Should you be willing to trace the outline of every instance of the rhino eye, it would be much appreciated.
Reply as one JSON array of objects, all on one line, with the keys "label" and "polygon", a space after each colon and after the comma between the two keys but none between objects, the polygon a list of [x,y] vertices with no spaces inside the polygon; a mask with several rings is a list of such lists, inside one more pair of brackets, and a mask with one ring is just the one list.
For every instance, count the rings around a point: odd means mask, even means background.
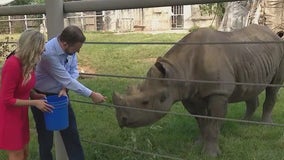
[{"label": "rhino eye", "polygon": [[142,104],[144,105],[148,105],[149,102],[147,101],[143,101]]},{"label": "rhino eye", "polygon": [[168,97],[166,93],[162,93],[160,98],[160,102],[163,103],[167,98]]},{"label": "rhino eye", "polygon": [[166,95],[162,95],[160,98],[160,102],[164,102],[166,99],[167,98]]}]

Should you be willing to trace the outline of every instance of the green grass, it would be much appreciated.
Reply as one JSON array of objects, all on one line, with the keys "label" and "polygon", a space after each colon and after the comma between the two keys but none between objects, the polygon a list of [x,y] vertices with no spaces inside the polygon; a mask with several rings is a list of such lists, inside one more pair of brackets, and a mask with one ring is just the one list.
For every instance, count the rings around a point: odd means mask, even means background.
[{"label": "green grass", "polygon": [[[130,151],[117,148],[120,147],[126,147],[126,148],[191,160],[229,160],[237,160],[241,159],[250,160],[264,160],[268,159],[277,160],[284,159],[284,138],[283,127],[253,125],[226,121],[221,129],[220,140],[220,146],[223,154],[217,158],[211,158],[201,154],[201,146],[194,143],[199,133],[197,125],[193,117],[169,114],[153,125],[134,129],[126,128],[121,129],[118,125],[115,116],[115,110],[106,106],[86,104],[85,103],[71,102],[76,115],[79,130],[87,160],[152,160],[161,160],[168,159],[159,156],[137,153]],[[103,74],[127,75],[131,76],[144,76],[149,68],[158,56],[162,56],[172,46],[168,45],[119,45],[85,44],[79,54],[79,61],[80,65],[89,65],[96,73]],[[86,33],[88,43],[92,41],[103,42],[175,42],[181,38],[184,34],[123,34],[101,33]],[[129,83],[139,83],[139,80],[104,77],[97,77],[92,78],[80,79],[80,81],[90,88],[106,95],[108,98],[106,103],[112,103],[111,96],[114,91],[122,92]],[[284,114],[283,91],[281,91],[273,113],[274,122],[283,124],[284,120]],[[227,117],[235,119],[241,119],[245,111],[244,103],[238,103],[229,105]],[[33,131],[31,135],[30,152],[29,160],[34,160],[38,159],[36,133]],[[180,103],[176,103],[171,109],[172,112],[187,113]],[[90,102],[90,99],[83,97],[71,92],[71,99]],[[259,107],[253,118],[254,121],[259,121],[261,116],[262,107]],[[32,116],[30,116],[31,128],[34,129]],[[261,95],[261,101],[263,101],[263,95]]]}]

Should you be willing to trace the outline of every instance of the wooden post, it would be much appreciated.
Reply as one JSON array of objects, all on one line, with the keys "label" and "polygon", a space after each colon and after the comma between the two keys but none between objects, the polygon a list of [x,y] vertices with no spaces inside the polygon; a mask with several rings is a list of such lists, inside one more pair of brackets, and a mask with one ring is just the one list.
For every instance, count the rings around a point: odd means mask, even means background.
[{"label": "wooden post", "polygon": [[25,26],[25,30],[29,29],[28,28],[27,15],[24,15],[24,20]]},{"label": "wooden post", "polygon": [[82,31],[85,31],[84,22],[84,13],[82,12],[80,12],[80,19],[81,27]]},{"label": "wooden post", "polygon": [[9,34],[12,34],[12,27],[11,16],[8,16],[9,30]]},{"label": "wooden post", "polygon": [[43,17],[42,23],[44,28],[44,32],[45,34],[47,30],[46,27],[46,18],[45,14],[42,14],[42,19]]}]

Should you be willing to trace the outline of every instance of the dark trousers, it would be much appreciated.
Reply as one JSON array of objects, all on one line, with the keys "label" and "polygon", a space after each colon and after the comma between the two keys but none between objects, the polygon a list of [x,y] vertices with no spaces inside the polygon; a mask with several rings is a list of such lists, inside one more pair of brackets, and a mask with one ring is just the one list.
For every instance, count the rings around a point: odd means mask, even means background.
[{"label": "dark trousers", "polygon": [[[69,100],[68,108],[69,120],[69,127],[65,129],[60,131],[61,136],[63,140],[67,153],[69,160],[84,160],[84,155],[82,147],[80,142],[75,116]],[[46,130],[45,125],[44,116],[43,112],[39,110],[35,107],[31,107],[31,108],[35,122],[38,135],[38,139],[40,156],[40,160],[53,160],[51,150],[53,146],[53,131],[50,131]]]}]

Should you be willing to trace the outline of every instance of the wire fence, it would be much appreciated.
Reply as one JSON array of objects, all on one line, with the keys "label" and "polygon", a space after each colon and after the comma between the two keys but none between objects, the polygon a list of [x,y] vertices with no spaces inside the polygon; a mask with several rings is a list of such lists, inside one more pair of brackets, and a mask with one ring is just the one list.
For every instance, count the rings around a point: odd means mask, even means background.
[{"label": "wire fence", "polygon": [[177,82],[190,83],[207,84],[221,84],[230,85],[234,85],[239,86],[237,85],[255,86],[259,86],[276,87],[284,87],[284,85],[283,84],[279,84],[261,83],[252,83],[240,82],[224,81],[220,81],[202,80],[187,80],[183,79],[165,78],[160,78],[144,77],[134,76],[120,75],[102,74],[84,73],[80,73],[81,76],[88,77],[96,76],[100,77],[118,78],[135,79],[144,79],[153,80],[168,81]]},{"label": "wire fence", "polygon": [[[169,114],[177,116],[183,116],[208,119],[226,121],[231,122],[248,124],[255,125],[261,125],[275,127],[284,127],[284,124],[278,123],[271,123],[255,121],[237,119],[227,118],[214,117],[210,116],[198,115],[194,115],[187,113],[179,113],[175,112],[158,110],[150,109],[137,108],[133,106],[120,106],[108,103],[104,103],[100,104],[96,104],[102,107],[121,108],[123,108],[133,110],[137,110],[141,111],[158,113],[165,114]],[[101,74],[85,73],[81,73],[82,76],[95,77],[117,78],[136,79],[160,80],[167,81],[175,81],[187,83],[190,83],[219,84],[242,85],[257,86],[282,87],[284,86],[280,84],[276,84],[254,83],[244,83],[228,82],[216,81],[194,80],[182,80],[178,79],[160,78],[153,78],[143,77],[133,76],[113,75]],[[171,155],[171,156],[148,152],[142,151],[143,150],[132,149],[125,147],[105,143],[96,141],[86,140],[88,139],[84,139],[81,141],[88,143],[105,146],[111,148],[142,154],[152,156],[169,159],[175,159],[179,160],[183,159],[176,156]],[[81,103],[86,104],[93,105],[93,103],[74,99],[70,101],[77,103]]]},{"label": "wire fence", "polygon": [[[145,109],[132,107],[126,106],[121,106],[115,105],[108,103],[104,103],[96,105],[103,107],[122,108],[141,111],[158,113],[167,114],[171,114],[177,116],[185,116],[189,117],[200,118],[216,120],[229,121],[229,122],[242,123],[254,125],[262,125],[274,127],[284,127],[284,124],[276,123],[271,123],[255,121],[244,120],[228,118],[224,118],[208,116],[198,115],[194,115],[187,113],[180,113],[168,111],[155,110],[151,109]],[[97,141],[89,140],[88,141],[87,137],[83,137],[81,141],[87,143],[93,144],[95,145],[99,145],[114,149],[126,151],[134,153],[137,153],[149,156],[152,156],[166,159],[181,160],[185,160],[182,158],[177,157],[179,156],[161,154],[149,152],[137,149],[133,149],[126,147],[116,145]],[[79,100],[72,100],[71,98],[71,102],[83,104],[93,105],[93,103]]]},{"label": "wire fence", "polygon": [[[284,87],[284,85],[283,84],[279,84],[259,83],[250,83],[232,82],[218,81],[198,80],[186,80],[182,79],[164,78],[154,78],[144,77],[134,76],[114,75],[103,74],[85,73],[81,73],[79,74],[83,76],[94,77],[99,77],[116,78],[137,79],[142,79],[166,81],[170,81],[188,83],[210,84],[216,84],[237,85],[257,86],[276,87]],[[253,124],[265,125],[278,126],[283,127],[284,125],[284,124],[270,123],[253,121],[241,120],[225,118],[215,117],[210,116],[194,115],[190,114],[178,113],[164,111],[148,109],[139,108],[126,106],[121,106],[110,104],[105,103],[103,104],[97,104],[103,106],[117,108],[124,108],[149,112],[162,113],[179,115],[184,116],[189,116],[199,118],[203,118],[219,120],[237,122]],[[94,104],[93,103],[80,101],[81,100],[71,100],[75,102],[90,104]]]},{"label": "wire fence", "polygon": [[[276,87],[283,87],[283,84],[254,83],[231,82],[219,81],[197,80],[174,79],[164,78],[154,78],[144,77],[130,76],[118,75],[102,74],[82,73],[81,76],[94,77],[120,78],[133,79],[141,79],[167,81],[187,83],[210,84],[237,85],[255,86]],[[194,115],[186,113],[182,113],[170,112],[158,110],[145,109],[133,107],[125,106],[119,106],[111,104],[103,103],[105,104],[97,104],[106,107],[121,108],[125,108],[134,110],[138,110],[148,112],[152,112],[166,114],[172,114],[178,116],[188,116],[198,118],[212,119],[217,120],[234,122],[239,123],[243,123],[255,125],[262,125],[280,127],[284,127],[284,124],[276,123],[271,123],[255,121],[243,120],[238,119],[224,118],[208,116],[198,115]],[[283,43],[283,41],[267,41],[255,42],[250,41],[246,42],[210,42],[202,43],[188,42],[190,43],[182,42],[86,42],[86,44],[103,44],[122,45],[120,44],[127,45],[177,45],[175,44],[182,45],[213,45],[220,44],[224,45],[229,44],[229,45],[236,44],[245,44],[243,45],[252,44],[256,44],[279,43]],[[106,144],[101,142],[93,142],[86,140],[82,140],[88,143],[92,143],[122,150],[126,150],[132,152],[137,152],[141,154],[152,155],[159,157],[163,157],[169,159],[182,159],[177,156],[170,156],[162,155],[155,153],[151,153],[143,151],[132,150],[128,148],[123,147],[110,144]],[[83,102],[79,100],[72,100],[73,102],[82,103],[87,103],[89,102]]]}]

